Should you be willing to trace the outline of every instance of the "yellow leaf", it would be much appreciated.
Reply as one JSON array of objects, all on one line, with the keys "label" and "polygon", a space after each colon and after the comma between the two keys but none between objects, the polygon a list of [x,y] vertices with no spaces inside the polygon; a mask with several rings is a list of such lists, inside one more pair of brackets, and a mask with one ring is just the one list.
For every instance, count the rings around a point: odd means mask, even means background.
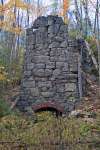
[{"label": "yellow leaf", "polygon": [[5,75],[4,74],[0,74],[0,81],[2,81],[6,79]]},{"label": "yellow leaf", "polygon": [[28,9],[29,7],[29,5],[25,3],[20,0],[15,0],[15,3],[16,7],[24,9]]},{"label": "yellow leaf", "polygon": [[0,5],[0,12],[9,10],[11,8],[16,7],[24,9],[28,9],[30,6],[24,2],[23,2],[20,0],[9,0],[8,3],[4,4],[5,5]]}]

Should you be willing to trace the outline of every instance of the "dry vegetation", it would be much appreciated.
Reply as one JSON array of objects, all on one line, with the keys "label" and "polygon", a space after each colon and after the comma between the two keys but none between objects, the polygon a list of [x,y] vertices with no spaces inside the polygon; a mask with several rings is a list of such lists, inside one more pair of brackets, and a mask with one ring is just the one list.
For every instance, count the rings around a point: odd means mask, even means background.
[{"label": "dry vegetation", "polygon": [[[61,118],[63,117],[56,118],[52,113],[48,112],[41,112],[43,113],[38,113],[33,120],[25,117],[22,116],[24,115],[18,115],[12,114],[1,118],[0,121],[0,131],[1,129],[0,136],[0,149],[3,150],[14,149],[14,147],[19,148],[18,150],[27,149],[32,150],[36,149],[37,150],[41,148],[46,150],[46,146],[51,150],[62,147],[72,147],[69,149],[75,150],[79,150],[77,149],[84,150],[98,150],[100,145],[100,135],[99,137],[100,131],[100,119],[99,121],[100,114],[97,114],[97,116],[92,123],[84,121],[84,119],[71,117],[67,117]],[[84,147],[81,146],[84,145]]]}]

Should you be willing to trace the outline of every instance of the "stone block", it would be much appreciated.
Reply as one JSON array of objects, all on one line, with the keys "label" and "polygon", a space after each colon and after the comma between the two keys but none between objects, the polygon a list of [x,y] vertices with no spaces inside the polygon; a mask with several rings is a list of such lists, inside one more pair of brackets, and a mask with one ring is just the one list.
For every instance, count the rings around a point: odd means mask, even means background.
[{"label": "stone block", "polygon": [[78,45],[77,46],[77,42],[78,41],[69,39],[68,42],[68,46],[71,47],[77,47]]},{"label": "stone block", "polygon": [[46,82],[47,80],[47,78],[45,77],[33,76],[36,82],[41,81]]},{"label": "stone block", "polygon": [[31,95],[35,97],[39,96],[39,92],[38,88],[30,88],[31,94]]},{"label": "stone block", "polygon": [[63,38],[59,36],[56,36],[55,35],[54,40],[58,42],[62,42],[63,40]]},{"label": "stone block", "polygon": [[22,85],[24,88],[28,88],[35,87],[35,81],[34,81],[26,80],[28,81],[24,81]]},{"label": "stone block", "polygon": [[42,96],[46,98],[49,98],[54,96],[54,92],[41,92]]},{"label": "stone block", "polygon": [[48,88],[52,88],[52,84],[51,81],[46,81],[44,82],[38,81],[38,87],[41,88],[45,87]]},{"label": "stone block", "polygon": [[54,25],[55,31],[54,30],[55,34],[56,36],[57,34],[58,33],[60,28],[60,24],[56,24]]},{"label": "stone block", "polygon": [[76,91],[76,84],[74,83],[66,83],[65,86],[65,91],[73,92]]},{"label": "stone block", "polygon": [[28,64],[27,65],[27,70],[32,70],[34,68],[35,64],[34,63],[30,63]]},{"label": "stone block", "polygon": [[37,49],[36,54],[40,55],[49,56],[49,50],[47,48],[46,50],[44,49],[40,50],[38,50]]},{"label": "stone block", "polygon": [[37,63],[47,63],[49,60],[49,56],[45,56],[42,55],[38,56],[33,56],[32,62]]},{"label": "stone block", "polygon": [[56,48],[52,48],[54,49],[50,49],[50,57],[54,57],[55,56],[57,52]]},{"label": "stone block", "polygon": [[67,33],[68,35],[68,25],[61,25],[60,30],[61,33]]},{"label": "stone block", "polygon": [[54,34],[51,32],[52,33],[48,33],[48,39],[47,40],[48,44],[51,44],[52,42],[52,38],[54,38]]},{"label": "stone block", "polygon": [[31,44],[35,44],[36,42],[36,34],[34,33],[31,35],[27,37],[29,38],[26,38],[26,43],[27,41],[29,45],[30,42]]},{"label": "stone block", "polygon": [[53,56],[51,57],[50,58],[51,63],[52,62],[56,62],[57,60],[57,58]]},{"label": "stone block", "polygon": [[59,56],[57,60],[57,61],[62,62],[66,62],[67,60],[66,56]]},{"label": "stone block", "polygon": [[56,84],[57,92],[60,93],[64,93],[65,90],[65,86],[61,84]]},{"label": "stone block", "polygon": [[55,20],[54,21],[54,16],[49,15],[47,18],[48,22],[48,26],[49,26],[53,25]]},{"label": "stone block", "polygon": [[35,69],[32,71],[32,75],[35,76],[40,77],[44,77],[45,76],[45,72],[44,69]]},{"label": "stone block", "polygon": [[62,71],[69,71],[69,68],[68,63],[64,63],[64,65],[62,69]]},{"label": "stone block", "polygon": [[35,68],[38,69],[45,69],[45,64],[43,63],[37,63],[39,64],[35,64]]},{"label": "stone block", "polygon": [[48,91],[48,87],[42,87],[40,88],[41,92],[47,92]]},{"label": "stone block", "polygon": [[48,27],[48,34],[53,34],[53,36],[55,31],[55,27],[56,26],[52,25]]},{"label": "stone block", "polygon": [[66,56],[60,55],[62,56],[51,56],[50,59],[51,62],[66,62],[67,60]]},{"label": "stone block", "polygon": [[[32,76],[28,78],[27,77],[27,81],[32,81],[33,82],[34,81],[35,82]],[[26,80],[25,78],[24,81]]]},{"label": "stone block", "polygon": [[45,31],[46,32],[42,32],[38,31],[36,34],[36,44],[42,43],[46,43],[45,42],[47,38],[47,32]]},{"label": "stone block", "polygon": [[77,73],[78,71],[78,64],[76,63],[71,64],[69,65],[71,73],[72,72],[73,72]]},{"label": "stone block", "polygon": [[64,64],[64,62],[56,62],[56,68],[60,68],[58,69],[63,68]]},{"label": "stone block", "polygon": [[53,69],[45,69],[45,77],[47,77],[51,76],[53,71],[51,70]]},{"label": "stone block", "polygon": [[33,51],[35,48],[35,44],[31,43],[29,43],[26,47],[27,50],[29,51]]},{"label": "stone block", "polygon": [[47,32],[47,27],[40,27],[38,28],[39,32],[43,33]]},{"label": "stone block", "polygon": [[53,76],[56,77],[60,75],[61,74],[61,70],[59,69],[55,69],[53,72]]},{"label": "stone block", "polygon": [[65,48],[69,46],[68,45],[67,41],[63,41],[60,45],[61,48]]},{"label": "stone block", "polygon": [[34,23],[32,27],[35,29],[39,28],[40,27],[44,27],[48,25],[48,21],[46,17],[42,16],[38,17],[34,22]]},{"label": "stone block", "polygon": [[49,48],[58,48],[60,44],[59,42],[52,42],[49,46]]},{"label": "stone block", "polygon": [[55,62],[49,62],[46,64],[46,68],[49,69],[54,69],[55,67]]},{"label": "stone block", "polygon": [[57,18],[55,20],[55,24],[58,24],[63,25],[64,23],[62,17],[58,17],[57,15]]},{"label": "stone block", "polygon": [[50,49],[50,56],[52,57],[56,56],[55,57],[59,56],[60,58],[60,56],[64,57],[65,55],[65,53],[66,49],[58,48],[54,48]]},{"label": "stone block", "polygon": [[29,36],[33,34],[33,28],[28,28],[26,31],[26,35]]},{"label": "stone block", "polygon": [[31,71],[24,71],[24,76],[31,76]]},{"label": "stone block", "polygon": [[64,23],[61,17],[49,15],[47,18],[48,22],[48,24],[49,26],[53,24],[61,24],[59,25],[63,24],[64,24]]}]

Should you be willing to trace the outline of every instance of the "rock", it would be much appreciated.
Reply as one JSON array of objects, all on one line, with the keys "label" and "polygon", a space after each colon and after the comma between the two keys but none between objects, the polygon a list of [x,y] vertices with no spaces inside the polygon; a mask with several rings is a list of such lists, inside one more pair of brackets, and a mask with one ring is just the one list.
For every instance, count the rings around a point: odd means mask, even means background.
[{"label": "rock", "polygon": [[55,34],[56,36],[58,32],[59,34],[60,25],[61,24],[55,24]]},{"label": "rock", "polygon": [[23,85],[24,88],[28,88],[35,87],[35,81],[27,80],[28,81],[24,81],[22,85]]},{"label": "rock", "polygon": [[48,21],[48,24],[50,27],[53,23],[54,25],[55,20],[55,16],[50,15],[47,17]]},{"label": "rock", "polygon": [[26,38],[27,45],[28,44],[31,42],[32,44],[36,44],[36,35],[34,31],[31,35]]},{"label": "rock", "polygon": [[52,88],[52,86],[51,81],[45,81],[43,82],[39,81],[38,84],[39,89],[40,88],[44,87],[48,88]]},{"label": "rock", "polygon": [[51,76],[53,71],[50,69],[45,69],[45,77],[47,77]]},{"label": "rock", "polygon": [[85,117],[90,118],[91,118],[95,119],[96,117],[96,113],[94,112],[84,112],[85,116]]},{"label": "rock", "polygon": [[24,77],[29,77],[33,74],[32,73],[31,71],[24,71]]},{"label": "rock", "polygon": [[32,60],[33,63],[47,63],[49,60],[49,56],[45,56],[41,55],[42,56],[34,56]]},{"label": "rock", "polygon": [[60,75],[61,72],[60,69],[55,69],[53,72],[53,76],[55,77]]},{"label": "rock", "polygon": [[33,34],[33,28],[28,28],[26,31],[26,35],[29,36]]},{"label": "rock", "polygon": [[59,45],[59,42],[52,42],[49,46],[49,48],[55,48],[59,47],[60,43]]},{"label": "rock", "polygon": [[54,25],[51,26],[49,26],[48,29],[48,34],[52,34],[54,37],[53,33],[54,35],[55,29]]},{"label": "rock", "polygon": [[48,87],[42,87],[40,88],[42,92],[47,92],[48,91]]},{"label": "rock", "polygon": [[68,25],[61,25],[60,30],[61,33],[68,33]]},{"label": "rock", "polygon": [[94,123],[94,119],[92,118],[83,118],[84,121],[90,123]]},{"label": "rock", "polygon": [[96,118],[96,114],[94,113],[84,111],[80,110],[74,110],[76,111],[72,111],[70,114],[70,116],[71,116],[79,118],[84,118],[84,121],[90,121]]},{"label": "rock", "polygon": [[40,77],[44,77],[45,76],[45,72],[44,69],[35,69],[32,71],[32,75],[35,76]]},{"label": "rock", "polygon": [[34,22],[33,26],[31,26],[35,29],[39,28],[40,27],[44,27],[48,25],[48,21],[46,17],[42,16],[40,17],[38,17]]},{"label": "rock", "polygon": [[54,69],[55,67],[55,62],[49,62],[46,64],[46,68],[49,69]]},{"label": "rock", "polygon": [[52,92],[41,92],[42,96],[46,97],[46,98],[50,97],[49,98],[54,96],[54,93]]},{"label": "rock", "polygon": [[55,24],[59,24],[62,25],[64,24],[62,17],[58,17],[58,15],[55,20]]},{"label": "rock", "polygon": [[31,94],[31,95],[35,97],[39,96],[39,92],[38,88],[30,88]]},{"label": "rock", "polygon": [[72,91],[70,92],[76,91],[76,84],[74,83],[66,83],[65,86],[65,91]]},{"label": "rock", "polygon": [[64,64],[64,62],[56,62],[56,68],[58,69],[63,68]]},{"label": "rock", "polygon": [[35,64],[35,68],[38,69],[45,69],[45,64],[43,63],[37,63],[39,64]]},{"label": "rock", "polygon": [[60,93],[64,93],[65,89],[65,87],[60,85],[57,87],[57,92]]},{"label": "rock", "polygon": [[76,117],[76,118],[80,117],[84,117],[83,113],[82,115],[82,110],[73,110],[75,111],[70,111],[72,112],[68,115],[71,117]]},{"label": "rock", "polygon": [[64,63],[64,68],[63,66],[62,71],[69,71],[69,68],[68,63]]},{"label": "rock", "polygon": [[97,77],[95,75],[91,75],[90,78],[93,82],[96,82],[97,81]]},{"label": "rock", "polygon": [[52,36],[57,35],[58,31],[59,33],[60,24],[52,24],[52,25],[48,27],[48,34],[51,35],[52,33]]},{"label": "rock", "polygon": [[43,31],[39,31],[39,29],[36,33],[36,44],[38,44],[45,43],[45,42],[47,38],[47,33],[45,28],[43,33]]},{"label": "rock", "polygon": [[30,63],[28,64],[27,65],[27,70],[32,70],[34,67],[35,66],[34,63]]},{"label": "rock", "polygon": [[78,46],[76,40],[72,40],[68,39],[68,46],[71,47],[77,47]]},{"label": "rock", "polygon": [[63,40],[63,38],[59,36],[56,36],[54,37],[55,41],[60,42],[64,41]]},{"label": "rock", "polygon": [[60,45],[60,47],[65,48],[69,45],[68,44],[67,41],[63,41]]},{"label": "rock", "polygon": [[78,70],[78,66],[77,63],[72,63],[74,64],[70,64],[69,67],[71,72],[76,72],[77,74]]}]

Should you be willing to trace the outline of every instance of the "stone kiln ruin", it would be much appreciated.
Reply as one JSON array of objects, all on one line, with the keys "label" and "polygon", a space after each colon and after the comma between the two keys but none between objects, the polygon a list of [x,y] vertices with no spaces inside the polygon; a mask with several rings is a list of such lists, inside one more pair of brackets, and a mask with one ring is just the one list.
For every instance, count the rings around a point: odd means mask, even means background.
[{"label": "stone kiln ruin", "polygon": [[80,98],[81,94],[82,87],[81,78],[81,73],[79,68],[80,66],[80,54],[79,52],[77,40],[74,40],[68,37],[68,29],[67,25],[65,25],[61,17],[55,16],[49,16],[47,17],[40,17],[36,20],[35,21],[33,25],[30,29],[27,29],[26,36],[26,45],[25,60],[24,65],[23,76],[21,84],[21,90],[20,99],[17,105],[18,106],[20,110],[25,111],[30,107],[35,111],[48,109],[55,110],[59,112],[64,113],[68,112],[74,109],[76,102],[78,102]]}]

